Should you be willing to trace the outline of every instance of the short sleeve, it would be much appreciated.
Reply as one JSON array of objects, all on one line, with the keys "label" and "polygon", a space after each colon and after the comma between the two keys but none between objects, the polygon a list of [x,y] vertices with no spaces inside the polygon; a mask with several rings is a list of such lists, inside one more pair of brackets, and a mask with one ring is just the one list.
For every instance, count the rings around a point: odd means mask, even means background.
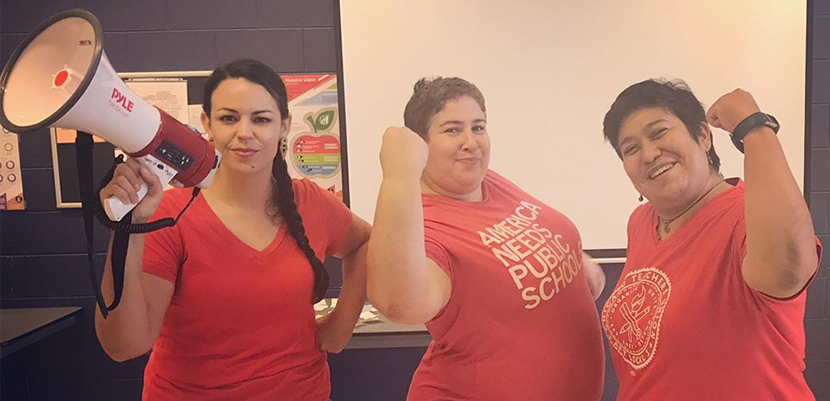
[{"label": "short sleeve", "polygon": [[319,256],[321,248],[326,257],[333,255],[339,250],[346,237],[352,222],[353,215],[347,206],[331,192],[323,189],[309,179],[294,180],[295,201],[299,212],[302,217],[305,230],[309,239]]},{"label": "short sleeve", "polygon": [[[143,271],[162,278],[174,284],[176,283],[180,267],[184,260],[184,246],[180,232],[179,227],[173,226],[145,234],[143,262]],[[161,204],[149,221],[153,221],[168,217],[175,217],[179,211],[176,207],[179,191],[174,189],[166,192]]]},{"label": "short sleeve", "polygon": [[430,225],[429,222],[425,222],[425,253],[427,258],[431,260],[443,270],[447,273],[451,280],[453,279],[453,264],[449,253],[442,242],[438,238],[437,232],[430,229]]},{"label": "short sleeve", "polygon": [[746,243],[747,232],[746,231],[746,225],[743,213],[741,213],[733,231],[732,244],[732,250],[730,258],[730,262],[734,265],[740,267],[747,252]]},{"label": "short sleeve", "polygon": [[626,231],[627,233],[628,243],[629,249],[631,245],[631,239],[633,238],[636,228],[636,220],[639,210],[639,208],[633,211],[630,215],[627,223],[627,227]]},{"label": "short sleeve", "polygon": [[644,204],[637,207],[630,215],[627,224],[627,245],[626,249],[630,252],[630,250],[636,248],[642,241],[643,235],[650,239],[653,227],[651,224],[652,209],[649,204]]}]

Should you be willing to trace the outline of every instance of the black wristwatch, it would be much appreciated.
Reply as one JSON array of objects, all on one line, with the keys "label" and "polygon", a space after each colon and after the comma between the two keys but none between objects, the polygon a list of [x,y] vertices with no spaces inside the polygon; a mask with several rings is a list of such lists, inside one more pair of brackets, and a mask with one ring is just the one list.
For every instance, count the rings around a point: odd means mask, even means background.
[{"label": "black wristwatch", "polygon": [[771,115],[759,111],[747,117],[738,124],[731,135],[731,139],[733,143],[740,152],[744,154],[744,148],[743,139],[751,130],[759,126],[765,126],[771,128],[776,135],[779,130],[780,126],[776,118]]}]

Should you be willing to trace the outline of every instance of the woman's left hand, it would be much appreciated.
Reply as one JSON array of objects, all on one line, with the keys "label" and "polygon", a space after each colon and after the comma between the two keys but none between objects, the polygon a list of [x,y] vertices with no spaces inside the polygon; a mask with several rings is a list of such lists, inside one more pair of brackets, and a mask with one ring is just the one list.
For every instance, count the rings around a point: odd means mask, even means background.
[{"label": "woman's left hand", "polygon": [[709,109],[706,116],[707,121],[713,126],[725,130],[731,134],[742,120],[761,110],[751,94],[741,89],[737,89],[720,97]]},{"label": "woman's left hand", "polygon": [[355,327],[355,322],[351,322],[344,318],[335,311],[317,319],[318,328],[317,335],[318,343],[322,351],[336,354],[342,351],[350,341]]}]

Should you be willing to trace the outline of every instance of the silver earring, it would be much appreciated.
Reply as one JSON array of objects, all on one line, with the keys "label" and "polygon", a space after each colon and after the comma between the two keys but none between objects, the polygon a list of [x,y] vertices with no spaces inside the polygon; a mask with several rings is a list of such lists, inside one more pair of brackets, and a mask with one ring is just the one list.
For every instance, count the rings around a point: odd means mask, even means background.
[{"label": "silver earring", "polygon": [[709,165],[713,165],[714,163],[714,162],[710,154],[707,151],[707,157]]}]

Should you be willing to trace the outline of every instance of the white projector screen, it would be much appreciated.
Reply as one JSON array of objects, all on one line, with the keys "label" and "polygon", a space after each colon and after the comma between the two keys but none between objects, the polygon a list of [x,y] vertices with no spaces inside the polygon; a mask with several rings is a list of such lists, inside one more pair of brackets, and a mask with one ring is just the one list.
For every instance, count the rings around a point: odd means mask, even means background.
[{"label": "white projector screen", "polygon": [[[751,91],[763,110],[778,117],[782,127],[779,136],[796,179],[803,189],[804,173],[806,26],[806,0],[632,0],[628,1],[476,0],[341,0],[340,5],[345,115],[348,143],[349,182],[352,211],[372,222],[381,176],[378,154],[385,127],[403,124],[403,110],[416,80],[425,76],[459,76],[476,84],[485,95],[492,147],[491,168],[573,220],[581,232],[585,250],[625,249],[628,214],[638,205],[638,195],[624,173],[621,162],[602,136],[602,118],[619,92],[631,84],[649,78],[683,78],[707,108],[721,95],[738,87]],[[743,176],[742,155],[733,147],[725,131],[715,130],[715,146],[722,159],[722,171],[726,177]]]}]

